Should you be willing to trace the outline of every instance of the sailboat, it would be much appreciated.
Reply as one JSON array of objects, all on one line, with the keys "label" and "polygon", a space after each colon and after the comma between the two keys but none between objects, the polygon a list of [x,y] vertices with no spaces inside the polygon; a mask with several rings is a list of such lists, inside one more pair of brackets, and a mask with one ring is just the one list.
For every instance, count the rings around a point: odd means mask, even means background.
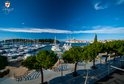
[{"label": "sailboat", "polygon": [[53,46],[52,46],[51,50],[54,51],[61,51],[60,46],[59,48],[59,44],[56,44],[56,37],[55,37]]}]

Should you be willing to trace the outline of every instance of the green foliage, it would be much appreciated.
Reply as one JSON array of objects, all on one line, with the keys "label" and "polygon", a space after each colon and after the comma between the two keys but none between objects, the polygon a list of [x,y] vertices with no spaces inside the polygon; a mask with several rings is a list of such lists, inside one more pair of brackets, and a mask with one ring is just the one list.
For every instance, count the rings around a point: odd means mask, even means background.
[{"label": "green foliage", "polygon": [[26,59],[27,60],[22,61],[22,65],[28,68],[29,69],[36,69],[36,66],[35,66],[37,62],[36,60],[36,56],[31,56]]},{"label": "green foliage", "polygon": [[[92,44],[84,47],[82,48],[78,47],[74,47],[70,49],[70,50],[65,52],[63,55],[63,59],[69,62],[70,63],[74,63],[75,61],[82,60],[88,61],[88,60],[92,61],[91,60],[95,59],[98,54],[98,53],[102,53],[106,52],[109,53],[107,54],[116,53],[116,55],[124,55],[124,41],[120,40],[116,40],[118,41],[112,41],[104,43],[96,42],[96,41]],[[96,38],[98,37],[96,36],[95,35],[95,40],[98,40]]]},{"label": "green foliage", "polygon": [[35,56],[31,56],[27,58],[27,59],[22,62],[22,65],[30,69],[37,69],[46,68],[46,69],[50,68],[56,63],[58,59],[56,53],[55,55],[53,51],[47,51],[43,50],[45,51],[41,51]]},{"label": "green foliage", "polygon": [[83,54],[82,56],[83,48],[79,47],[71,47],[73,48],[69,49],[69,51],[64,52],[64,54],[62,56],[64,60],[65,61],[71,63],[75,63],[75,68],[74,69],[73,76],[77,76],[78,75],[76,71],[78,62],[83,60]]},{"label": "green foliage", "polygon": [[38,65],[39,66],[40,66],[47,69],[50,68],[57,62],[58,58],[57,59],[57,54],[56,54],[52,51],[41,51],[37,54],[36,58]]},{"label": "green foliage", "polygon": [[114,53],[112,52],[116,53],[116,55],[120,54],[124,54],[123,52],[124,52],[123,50],[124,46],[124,41],[119,40],[117,41],[113,41],[105,43],[106,47],[106,51],[109,53]]},{"label": "green foliage", "polygon": [[121,46],[118,50],[118,54],[120,55],[124,55],[124,46]]},{"label": "green foliage", "polygon": [[74,63],[82,60],[82,56],[84,56],[80,53],[83,52],[83,48],[79,47],[71,47],[73,48],[69,49],[69,51],[64,52],[64,54],[62,56],[64,60],[70,63]]},{"label": "green foliage", "polygon": [[[107,52],[107,54],[115,53],[115,56],[119,55],[123,56],[121,55],[124,55],[124,41],[119,40],[117,41],[112,41],[104,43],[97,42],[97,35],[95,35],[94,42],[94,43],[84,47],[83,48],[79,47],[74,47],[72,48],[68,51],[64,52],[63,57],[64,61],[66,61],[70,63],[75,63],[75,67],[77,66],[76,63],[79,61],[93,61],[93,66],[91,67],[95,69],[96,68],[95,65],[95,59],[98,54],[101,53]],[[108,54],[106,57],[106,61],[107,63]],[[75,70],[76,72],[76,67]]]},{"label": "green foliage", "polygon": [[98,50],[96,45],[98,45],[96,43],[88,46],[87,47],[83,53],[84,56],[82,57],[85,57],[85,60],[90,60],[90,61],[96,58],[97,54],[99,50]]},{"label": "green foliage", "polygon": [[35,56],[28,57],[27,59],[22,62],[22,65],[30,69],[35,69],[40,70],[41,74],[41,84],[43,84],[44,79],[43,78],[43,68],[47,69],[52,67],[57,61],[58,60],[57,55],[52,51],[48,51],[44,50],[42,51],[41,51]]},{"label": "green foliage", "polygon": [[0,70],[5,68],[8,64],[8,62],[7,57],[3,56],[0,56]]}]

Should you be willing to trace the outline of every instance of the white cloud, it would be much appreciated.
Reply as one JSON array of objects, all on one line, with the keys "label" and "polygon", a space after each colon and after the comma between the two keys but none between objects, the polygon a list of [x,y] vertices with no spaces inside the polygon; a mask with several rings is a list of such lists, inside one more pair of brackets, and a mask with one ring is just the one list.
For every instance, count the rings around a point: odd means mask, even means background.
[{"label": "white cloud", "polygon": [[[90,30],[82,31],[78,31],[81,33],[104,33],[113,34],[111,33],[118,34],[123,33],[124,35],[124,27],[118,27],[104,26],[97,26],[93,27],[94,29],[95,30]],[[79,32],[74,32],[77,33]]]},{"label": "white cloud", "polygon": [[76,31],[66,30],[52,29],[48,28],[50,29],[46,29],[34,28],[29,28],[25,29],[17,28],[12,28],[4,29],[0,28],[0,31],[14,32],[29,33],[56,33],[65,34],[69,33],[72,34],[87,33],[104,33],[113,34],[111,33],[116,34],[120,34],[120,33],[124,34],[124,27],[119,27],[105,26],[95,26],[91,27],[93,29],[91,30],[82,30]]},{"label": "white cloud", "polygon": [[123,4],[124,2],[124,0],[118,0],[117,5]]},{"label": "white cloud", "polygon": [[95,10],[99,10],[107,8],[107,5],[102,6],[101,4],[100,6],[100,2],[95,4],[94,5]]},{"label": "white cloud", "polygon": [[95,4],[93,4],[95,10],[100,10],[105,9],[112,6],[117,6],[123,4],[124,4],[124,0],[104,0],[106,1],[102,0],[97,0],[99,1],[95,2]]},{"label": "white cloud", "polygon": [[16,32],[20,32],[29,33],[70,33],[72,32],[67,30],[63,30],[51,29],[47,29],[33,28],[26,28],[28,29],[24,28],[26,29],[18,28],[10,28],[6,29],[0,28],[1,31]]}]

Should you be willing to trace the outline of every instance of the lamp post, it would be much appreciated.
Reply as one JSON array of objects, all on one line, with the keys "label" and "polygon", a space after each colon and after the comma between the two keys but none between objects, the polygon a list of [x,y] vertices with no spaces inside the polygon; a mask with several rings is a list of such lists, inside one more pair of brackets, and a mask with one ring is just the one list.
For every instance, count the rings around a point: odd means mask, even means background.
[{"label": "lamp post", "polygon": [[60,66],[57,68],[60,70],[61,74],[62,77],[63,75],[65,70],[66,72],[68,69],[67,65],[66,64],[62,62]]},{"label": "lamp post", "polygon": [[57,53],[59,58],[59,62],[60,66],[58,67],[61,73],[61,76],[63,76],[63,69],[64,71],[63,66],[63,62],[61,61],[62,57],[62,53],[60,52],[58,53]]},{"label": "lamp post", "polygon": [[63,76],[63,64],[61,62],[61,69],[60,67],[61,72],[61,76]]},{"label": "lamp post", "polygon": [[111,63],[110,62],[110,58],[111,54],[108,54],[109,59],[108,64],[108,76],[109,78],[110,71],[110,67]]}]

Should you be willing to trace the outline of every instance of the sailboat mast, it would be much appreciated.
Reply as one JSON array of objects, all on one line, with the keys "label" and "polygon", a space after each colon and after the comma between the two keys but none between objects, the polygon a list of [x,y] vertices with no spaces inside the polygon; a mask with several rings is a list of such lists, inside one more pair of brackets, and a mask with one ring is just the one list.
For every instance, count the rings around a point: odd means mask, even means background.
[{"label": "sailboat mast", "polygon": [[54,43],[56,46],[56,37],[55,35]]}]

